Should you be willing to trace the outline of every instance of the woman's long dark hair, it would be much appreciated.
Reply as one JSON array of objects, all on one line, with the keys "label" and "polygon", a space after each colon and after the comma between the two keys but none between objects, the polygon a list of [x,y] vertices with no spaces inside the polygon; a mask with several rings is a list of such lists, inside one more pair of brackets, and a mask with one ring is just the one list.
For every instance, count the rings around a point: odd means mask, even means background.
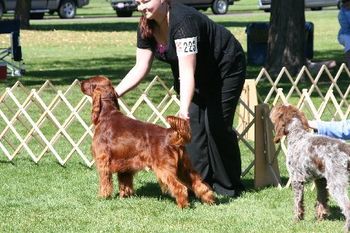
[{"label": "woman's long dark hair", "polygon": [[[151,20],[147,19],[143,14],[140,18],[139,25],[140,30],[142,39],[149,38],[153,37],[153,31],[156,24],[157,23],[153,20]],[[165,0],[164,2],[165,4],[169,4],[170,0]]]},{"label": "woman's long dark hair", "polygon": [[153,20],[148,20],[143,14],[140,19],[139,26],[141,34],[142,39],[150,38],[153,37],[153,32],[156,22]]}]

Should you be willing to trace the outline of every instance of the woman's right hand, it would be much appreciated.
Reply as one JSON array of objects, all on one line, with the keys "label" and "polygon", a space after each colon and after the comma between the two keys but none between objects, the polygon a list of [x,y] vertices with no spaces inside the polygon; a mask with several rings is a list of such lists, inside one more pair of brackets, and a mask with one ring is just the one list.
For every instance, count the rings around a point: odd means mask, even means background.
[{"label": "woman's right hand", "polygon": [[188,120],[190,119],[189,115],[188,110],[182,110],[180,109],[179,113],[179,117],[183,119]]}]

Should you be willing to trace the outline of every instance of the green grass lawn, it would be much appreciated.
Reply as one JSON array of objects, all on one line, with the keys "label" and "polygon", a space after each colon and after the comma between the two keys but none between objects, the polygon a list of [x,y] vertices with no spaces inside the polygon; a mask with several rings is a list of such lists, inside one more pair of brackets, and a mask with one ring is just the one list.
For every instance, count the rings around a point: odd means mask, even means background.
[{"label": "green grass lawn", "polygon": [[[235,199],[218,196],[218,203],[213,206],[202,205],[197,199],[191,197],[191,208],[179,210],[172,198],[162,194],[154,176],[151,172],[140,172],[135,179],[136,197],[120,200],[115,190],[113,199],[104,200],[97,198],[98,181],[95,168],[90,169],[83,165],[78,156],[74,157],[63,167],[53,160],[53,154],[45,154],[43,160],[36,165],[25,155],[16,158],[13,162],[9,162],[0,153],[0,232],[226,232],[341,232],[344,223],[344,219],[335,203],[331,202],[331,215],[326,221],[318,222],[314,217],[315,191],[308,185],[305,198],[306,208],[306,220],[298,223],[293,222],[293,195],[290,187],[280,190],[273,187],[258,190],[254,189],[254,176],[253,169],[242,179],[248,190],[242,197]],[[137,17],[127,18],[118,18],[106,0],[91,0],[89,6],[78,10],[77,20],[61,20],[56,16],[48,16],[49,20],[31,20],[32,29],[21,31],[21,43],[27,73],[22,77],[9,77],[4,81],[0,81],[0,95],[17,81],[21,81],[28,89],[40,87],[46,80],[50,80],[58,89],[64,90],[76,79],[83,79],[98,74],[108,75],[116,85],[134,64],[136,40]],[[314,23],[314,60],[333,59],[341,63],[343,51],[336,38],[339,27],[337,20],[337,9],[332,8],[322,11],[306,11],[306,20]],[[247,43],[245,29],[248,22],[269,21],[269,14],[257,9],[257,0],[240,0],[230,7],[230,14],[223,16],[213,16],[210,11],[205,12],[212,19],[228,28],[239,39],[246,51]],[[171,86],[172,80],[169,67],[156,61],[150,74],[140,87],[144,87],[157,74]],[[251,152],[241,145],[244,169],[253,159]],[[261,66],[248,66],[248,78],[255,78],[261,70]],[[279,157],[282,180],[286,183],[288,179],[283,157]],[[9,40],[7,35],[0,35],[0,47],[8,46]],[[266,91],[266,87],[262,86],[258,91]],[[87,151],[91,144],[86,144]],[[62,145],[61,150],[67,149]]]},{"label": "green grass lawn", "polygon": [[331,203],[332,213],[329,220],[321,222],[316,221],[314,217],[314,207],[315,193],[308,185],[305,199],[307,212],[305,221],[298,223],[293,222],[293,202],[292,193],[289,188],[279,190],[275,188],[268,188],[260,190],[252,190],[250,177],[243,180],[248,186],[248,190],[242,197],[235,199],[219,196],[217,204],[213,206],[202,205],[196,198],[191,198],[191,207],[183,210],[179,209],[173,199],[169,196],[162,194],[154,176],[151,172],[142,172],[137,175],[135,180],[136,196],[126,199],[120,199],[115,191],[113,199],[105,200],[97,198],[97,177],[95,169],[88,169],[77,162],[73,161],[63,168],[49,159],[37,165],[25,159],[18,159],[12,164],[4,162],[0,164],[1,177],[0,188],[0,232],[7,232],[277,232],[341,232],[343,225],[343,218],[338,207]]}]

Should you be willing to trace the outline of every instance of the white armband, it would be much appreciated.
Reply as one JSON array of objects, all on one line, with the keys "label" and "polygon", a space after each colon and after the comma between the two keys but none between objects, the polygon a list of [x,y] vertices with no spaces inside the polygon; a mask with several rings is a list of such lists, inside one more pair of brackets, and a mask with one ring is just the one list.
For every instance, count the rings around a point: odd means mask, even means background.
[{"label": "white armband", "polygon": [[198,53],[197,41],[197,37],[192,37],[190,38],[184,38],[175,40],[176,49],[177,55],[178,57],[183,56],[189,55]]}]

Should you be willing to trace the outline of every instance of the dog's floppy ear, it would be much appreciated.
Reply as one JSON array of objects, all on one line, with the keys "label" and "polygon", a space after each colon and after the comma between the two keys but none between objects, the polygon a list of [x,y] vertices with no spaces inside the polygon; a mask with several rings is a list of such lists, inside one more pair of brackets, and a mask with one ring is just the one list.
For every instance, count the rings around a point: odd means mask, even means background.
[{"label": "dog's floppy ear", "polygon": [[277,107],[273,110],[271,115],[270,117],[274,125],[275,133],[274,141],[275,143],[279,143],[282,137],[288,135],[289,132],[288,131],[286,128],[287,122],[286,122],[288,117],[284,113],[284,106],[281,106]]},{"label": "dog's floppy ear", "polygon": [[172,129],[176,131],[176,135],[173,135],[172,139],[171,137],[171,144],[178,145],[184,145],[189,142],[190,142],[191,138],[191,132],[190,128],[189,121],[186,120],[178,117],[172,116],[167,116],[166,119],[167,121],[170,125]]},{"label": "dog's floppy ear", "polygon": [[273,107],[270,113],[270,118],[272,123],[273,123],[275,131],[275,135],[274,140],[275,143],[279,143],[282,137],[289,134],[288,130],[286,129],[288,118],[288,117],[286,113],[288,106],[289,105],[279,105],[274,107]]},{"label": "dog's floppy ear", "polygon": [[99,88],[95,88],[95,89],[92,94],[92,121],[95,126],[98,122],[99,115],[101,110],[101,92]]},{"label": "dog's floppy ear", "polygon": [[304,129],[307,130],[309,130],[310,126],[309,127],[308,121],[304,113],[302,112],[300,112],[300,119]]},{"label": "dog's floppy ear", "polygon": [[275,123],[275,134],[274,141],[275,143],[279,143],[282,137],[288,134],[288,132],[285,127],[285,121],[284,123],[283,119],[281,119],[276,122]]}]

